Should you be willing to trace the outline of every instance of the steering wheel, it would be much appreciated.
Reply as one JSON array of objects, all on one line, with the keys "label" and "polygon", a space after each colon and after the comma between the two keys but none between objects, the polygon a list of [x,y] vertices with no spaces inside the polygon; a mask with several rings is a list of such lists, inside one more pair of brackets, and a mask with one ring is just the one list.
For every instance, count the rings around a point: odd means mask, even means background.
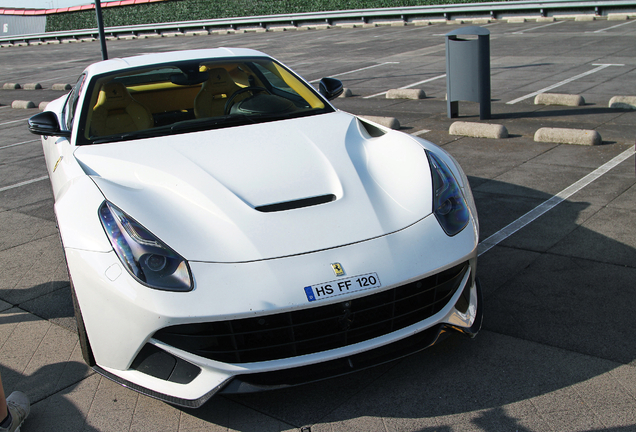
[{"label": "steering wheel", "polygon": [[249,91],[254,92],[265,92],[271,95],[270,91],[263,87],[257,86],[251,86],[240,89],[233,93],[227,101],[224,108],[224,115],[228,115],[230,112],[230,110],[234,103],[233,103],[236,97],[241,94]]}]

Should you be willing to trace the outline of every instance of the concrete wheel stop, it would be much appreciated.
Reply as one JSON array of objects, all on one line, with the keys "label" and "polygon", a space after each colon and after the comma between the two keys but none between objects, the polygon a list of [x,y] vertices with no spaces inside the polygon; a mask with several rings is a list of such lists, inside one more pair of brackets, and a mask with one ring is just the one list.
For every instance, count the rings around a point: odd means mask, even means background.
[{"label": "concrete wheel stop", "polygon": [[505,126],[497,124],[492,124],[472,122],[457,121],[452,124],[449,129],[449,135],[458,135],[471,137],[486,138],[500,139],[508,137],[508,132]]},{"label": "concrete wheel stop", "polygon": [[549,127],[538,129],[533,138],[535,142],[547,142],[563,144],[592,145],[598,145],[602,144],[602,139],[600,135],[597,131],[593,130],[570,129],[564,128],[550,128]]}]

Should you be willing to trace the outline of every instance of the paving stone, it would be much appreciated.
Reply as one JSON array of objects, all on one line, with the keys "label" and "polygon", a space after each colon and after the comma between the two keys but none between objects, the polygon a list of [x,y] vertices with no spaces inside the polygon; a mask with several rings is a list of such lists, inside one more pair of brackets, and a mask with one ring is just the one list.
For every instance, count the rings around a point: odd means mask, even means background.
[{"label": "paving stone", "polygon": [[[0,251],[4,251],[11,248],[51,236],[57,234],[57,230],[54,223],[43,219],[31,216],[15,211],[4,211],[0,213],[0,223],[6,227],[6,234],[0,237]],[[47,208],[51,205],[47,201]]]},{"label": "paving stone", "polygon": [[[251,395],[215,396],[199,410],[182,410],[135,393],[92,373],[82,360],[74,328],[67,279],[57,233],[37,239],[20,222],[33,223],[44,230],[53,225],[52,197],[48,179],[0,193],[0,212],[7,212],[0,227],[0,240],[11,248],[0,253],[0,370],[6,390],[25,389],[37,397],[23,431],[160,431],[296,430],[306,425],[318,430],[442,431],[632,431],[636,425],[636,357],[632,333],[635,234],[632,227],[636,209],[636,181],[633,157],[479,258],[478,274],[484,287],[485,305],[484,329],[474,341],[457,336],[414,356],[361,373],[291,389]],[[426,27],[335,29],[320,31],[217,34],[215,45],[253,47],[274,55],[311,80],[337,74],[356,96],[332,101],[337,107],[358,114],[397,118],[404,132],[431,131],[422,137],[444,146],[464,167],[475,190],[483,239],[626,149],[633,148],[636,110],[607,108],[611,96],[622,94],[636,78],[633,62],[636,52],[629,24],[603,34],[587,33],[614,25],[602,20],[577,23],[572,20],[522,35],[512,33],[538,26],[532,22],[491,26],[491,69],[493,121],[507,127],[510,137],[504,141],[450,137],[447,130],[454,120],[479,121],[479,104],[461,102],[459,119],[447,119],[444,78],[425,83],[427,99],[406,101],[364,97],[444,74],[445,62],[443,36],[447,21]],[[95,43],[20,47],[2,50],[0,82],[72,82],[95,57]],[[30,111],[10,109],[11,101],[21,98],[22,90],[3,90],[0,96],[0,187],[46,175],[39,139],[25,130]],[[592,69],[591,63],[622,63],[555,89],[560,93],[582,94],[588,104],[577,108],[532,105],[532,98],[510,106],[506,102]],[[593,129],[603,136],[604,145],[587,148],[533,142],[534,133],[541,127]],[[203,47],[207,38],[143,39],[143,52]],[[140,53],[140,41],[109,41],[117,58]],[[43,88],[36,102],[55,100],[61,93]],[[346,73],[369,65],[373,67],[356,73]]]},{"label": "paving stone", "polygon": [[85,430],[94,431],[98,429],[92,428],[85,429],[86,423],[86,416],[92,405],[100,381],[103,377],[94,374],[60,391],[45,399],[32,404],[30,414],[24,425],[24,432],[29,430],[38,431],[54,430],[73,432],[80,432]]},{"label": "paving stone", "polygon": [[0,364],[2,368],[2,379],[4,387],[8,392],[18,389],[27,394],[33,402],[37,402],[87,377],[90,373],[88,367],[83,363],[76,334],[17,308],[14,308],[0,313]]},{"label": "paving stone", "polygon": [[143,432],[150,431],[171,430],[178,431],[182,412],[177,408],[166,404],[166,403],[147,397],[139,397],[134,410],[132,421],[130,427],[130,432]]},{"label": "paving stone", "polygon": [[0,259],[4,264],[4,269],[0,277],[0,299],[16,305],[54,291],[68,285],[68,276],[60,242],[56,234],[0,252]]},{"label": "paving stone", "polygon": [[56,290],[20,304],[21,308],[29,312],[64,328],[72,332],[77,333],[77,327],[75,319],[70,284]]},{"label": "paving stone", "polygon": [[550,250],[551,253],[564,254],[606,263],[631,267],[633,270],[636,266],[636,226],[632,224],[616,224],[615,220],[633,220],[636,216],[636,211],[613,208],[605,208],[600,210],[583,222],[580,227],[573,231]]}]

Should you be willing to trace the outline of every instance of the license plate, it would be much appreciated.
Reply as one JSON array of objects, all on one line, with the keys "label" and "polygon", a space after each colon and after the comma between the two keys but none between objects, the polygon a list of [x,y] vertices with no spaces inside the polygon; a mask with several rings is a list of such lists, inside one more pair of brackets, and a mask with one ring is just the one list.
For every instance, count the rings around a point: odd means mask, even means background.
[{"label": "license plate", "polygon": [[315,301],[362,290],[381,287],[381,284],[378,276],[375,272],[346,278],[342,278],[332,281],[305,287],[304,289],[309,302]]}]

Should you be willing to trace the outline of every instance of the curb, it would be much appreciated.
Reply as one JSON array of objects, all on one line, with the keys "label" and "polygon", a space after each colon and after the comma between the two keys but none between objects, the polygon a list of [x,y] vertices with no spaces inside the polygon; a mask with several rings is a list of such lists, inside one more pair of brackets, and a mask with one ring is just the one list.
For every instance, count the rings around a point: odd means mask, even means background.
[{"label": "curb", "polygon": [[397,130],[400,129],[400,123],[396,118],[392,117],[388,117],[370,116],[360,115],[359,117],[378,124],[382,126]]},{"label": "curb", "polygon": [[535,142],[546,142],[564,144],[591,145],[598,145],[602,144],[602,139],[600,135],[597,131],[593,130],[569,129],[565,128],[540,128],[533,137]]},{"label": "curb", "polygon": [[3,89],[5,90],[20,89],[22,88],[20,84],[16,83],[6,83],[3,85]]},{"label": "curb", "polygon": [[42,101],[38,106],[38,108],[40,111],[44,111],[49,103],[51,102],[47,101]]},{"label": "curb", "polygon": [[607,16],[607,20],[610,21],[619,21],[628,20],[629,18],[628,14],[626,13],[609,13]]},{"label": "curb", "polygon": [[471,137],[500,139],[508,137],[508,132],[505,126],[496,124],[490,124],[458,121],[451,124],[449,131],[449,135],[458,135]]},{"label": "curb", "polygon": [[42,89],[42,87],[40,83],[26,83],[28,84],[24,84],[23,89],[26,90],[38,90]]},{"label": "curb", "polygon": [[636,109],[636,96],[615,96],[610,99],[608,107],[612,108],[631,109]]},{"label": "curb", "polygon": [[423,99],[427,97],[423,89],[390,89],[386,94],[386,99]]},{"label": "curb", "polygon": [[569,94],[563,94],[543,93],[536,96],[534,102],[535,105],[549,105],[572,106],[580,106],[585,105],[585,101],[583,97],[579,95]]},{"label": "curb", "polygon": [[190,31],[186,31],[184,32],[184,36],[192,37],[193,36],[205,36],[209,35],[209,31],[207,30],[194,30]]},{"label": "curb", "polygon": [[12,102],[11,107],[14,109],[25,109],[34,108],[37,106],[31,101],[16,100]]}]

